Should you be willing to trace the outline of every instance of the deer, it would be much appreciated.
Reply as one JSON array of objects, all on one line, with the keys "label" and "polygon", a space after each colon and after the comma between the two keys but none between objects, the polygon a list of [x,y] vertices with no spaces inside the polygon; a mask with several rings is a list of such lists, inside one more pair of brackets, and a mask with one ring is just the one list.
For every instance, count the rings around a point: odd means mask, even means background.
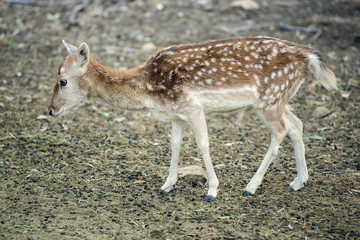
[{"label": "deer", "polygon": [[270,145],[259,167],[243,192],[243,196],[254,195],[262,181],[269,166],[277,154],[280,144],[287,134],[293,144],[297,174],[288,189],[299,191],[308,182],[308,172],[305,157],[305,149],[302,136],[303,130],[302,121],[293,114],[288,103],[306,79],[313,78],[328,90],[339,90],[337,79],[334,74],[326,65],[320,53],[312,48],[288,41],[270,37],[259,36],[257,37],[238,37],[220,40],[214,40],[196,44],[180,44],[161,49],[153,54],[142,64],[126,70],[116,70],[101,64],[90,56],[89,46],[84,42],[77,47],[63,40],[63,43],[69,54],[59,67],[55,86],[48,109],[50,115],[55,117],[63,115],[85,98],[101,99],[121,109],[136,111],[148,111],[157,119],[171,123],[171,159],[169,172],[165,182],[159,190],[159,194],[165,194],[174,188],[178,177],[177,172],[181,145],[185,126],[188,125],[194,134],[196,144],[202,156],[208,180],[208,190],[204,200],[209,201],[217,197],[219,184],[210,155],[208,131],[205,114],[211,112],[222,113],[238,111],[245,113],[254,111],[270,132]]}]

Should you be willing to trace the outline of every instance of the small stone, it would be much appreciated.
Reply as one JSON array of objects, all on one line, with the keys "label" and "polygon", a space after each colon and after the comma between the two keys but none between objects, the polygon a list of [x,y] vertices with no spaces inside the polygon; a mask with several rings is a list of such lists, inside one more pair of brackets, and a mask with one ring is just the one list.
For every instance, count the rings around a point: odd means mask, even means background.
[{"label": "small stone", "polygon": [[157,48],[155,44],[151,42],[149,42],[147,43],[142,46],[142,50],[150,50],[155,51]]},{"label": "small stone", "polygon": [[255,2],[251,0],[238,0],[234,1],[230,3],[230,7],[240,7],[244,9],[245,10],[256,10],[260,8],[260,6]]},{"label": "small stone", "polygon": [[147,129],[145,128],[147,127],[141,124],[139,124],[135,122],[129,122],[128,124],[130,128],[131,131],[139,133],[142,133],[146,132]]},{"label": "small stone", "polygon": [[331,110],[328,109],[328,108],[321,106],[319,107],[317,107],[314,111],[313,116],[316,118],[322,118],[327,116],[331,114],[332,113]]},{"label": "small stone", "polygon": [[158,11],[162,11],[164,9],[164,5],[160,3],[158,3],[157,5],[156,3],[156,8]]}]

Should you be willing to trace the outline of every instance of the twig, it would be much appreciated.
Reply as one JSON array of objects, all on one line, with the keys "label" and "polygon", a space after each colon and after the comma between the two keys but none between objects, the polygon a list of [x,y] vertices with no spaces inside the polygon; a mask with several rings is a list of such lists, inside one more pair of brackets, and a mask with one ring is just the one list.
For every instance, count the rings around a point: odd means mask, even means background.
[{"label": "twig", "polygon": [[29,0],[3,0],[3,2],[15,4],[24,4],[38,6],[47,6],[51,5],[51,3],[43,1]]},{"label": "twig", "polygon": [[201,235],[201,237],[205,237],[213,235],[218,233],[218,231],[213,231],[215,232],[212,232]]},{"label": "twig", "polygon": [[11,137],[7,136],[6,137],[0,138],[0,142],[1,141],[5,140]]},{"label": "twig", "polygon": [[155,52],[152,50],[134,49],[136,48],[117,48],[118,50],[123,52],[126,53],[143,53],[150,54]]},{"label": "twig", "polygon": [[242,25],[235,28],[233,30],[237,32],[253,30],[262,29],[260,28],[265,28],[269,27],[274,26],[277,24],[273,22],[264,22],[266,23],[262,23],[250,25]]},{"label": "twig", "polygon": [[23,4],[37,6],[46,6],[63,5],[76,4],[81,2],[85,2],[89,3],[93,1],[91,0],[87,0],[61,1],[48,1],[42,0],[44,1],[30,0],[2,0],[3,2],[13,4]]},{"label": "twig", "polygon": [[43,73],[35,72],[32,70],[28,70],[24,71],[25,74],[29,74],[39,77],[50,77],[53,75],[48,73]]},{"label": "twig", "polygon": [[311,38],[311,40],[315,40],[321,35],[322,31],[320,28],[313,28],[297,26],[288,25],[280,23],[279,26],[280,30],[294,31],[298,31],[314,33],[316,34]]},{"label": "twig", "polygon": [[76,25],[78,24],[76,19],[76,15],[81,11],[84,10],[87,5],[88,4],[81,4],[74,7],[69,16],[68,20],[68,24],[67,28],[71,28],[71,27]]},{"label": "twig", "polygon": [[11,133],[9,133],[10,136],[16,140],[20,141],[19,140],[19,139]]}]

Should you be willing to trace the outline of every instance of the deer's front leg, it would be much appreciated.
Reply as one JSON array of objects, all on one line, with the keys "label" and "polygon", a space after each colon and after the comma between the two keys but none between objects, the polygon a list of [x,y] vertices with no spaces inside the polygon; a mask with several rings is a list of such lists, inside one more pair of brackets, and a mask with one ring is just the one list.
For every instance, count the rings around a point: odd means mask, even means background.
[{"label": "deer's front leg", "polygon": [[200,150],[202,154],[208,178],[209,188],[207,194],[204,199],[205,201],[209,201],[217,196],[219,182],[215,173],[211,159],[209,151],[209,143],[207,127],[205,116],[203,111],[199,109],[192,112],[188,119],[188,122],[194,134],[197,145]]},{"label": "deer's front leg", "polygon": [[164,185],[163,185],[159,191],[159,193],[166,193],[170,191],[173,187],[175,184],[177,180],[177,173],[178,163],[180,148],[182,142],[183,136],[184,127],[185,125],[183,120],[176,120],[172,121],[171,142],[171,147],[172,153],[170,167],[169,174]]}]

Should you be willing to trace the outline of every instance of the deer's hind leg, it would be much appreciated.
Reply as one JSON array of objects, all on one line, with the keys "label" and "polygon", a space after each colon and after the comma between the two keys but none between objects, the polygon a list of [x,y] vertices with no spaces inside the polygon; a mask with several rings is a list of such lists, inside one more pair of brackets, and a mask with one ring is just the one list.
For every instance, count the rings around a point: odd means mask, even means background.
[{"label": "deer's hind leg", "polygon": [[243,194],[244,195],[253,195],[261,183],[266,172],[269,166],[274,158],[277,154],[280,145],[283,139],[287,132],[286,126],[282,118],[282,114],[278,114],[277,112],[263,111],[261,112],[257,111],[258,114],[263,121],[270,130],[271,132],[271,143],[269,148],[261,164],[255,174],[247,185]]},{"label": "deer's hind leg", "polygon": [[302,137],[303,127],[302,123],[290,110],[288,106],[286,106],[284,111],[284,115],[283,117],[286,125],[288,129],[288,134],[293,144],[295,156],[297,172],[297,177],[291,182],[289,187],[293,190],[296,191],[302,188],[306,183],[308,179],[308,172],[305,157],[305,149]]}]

